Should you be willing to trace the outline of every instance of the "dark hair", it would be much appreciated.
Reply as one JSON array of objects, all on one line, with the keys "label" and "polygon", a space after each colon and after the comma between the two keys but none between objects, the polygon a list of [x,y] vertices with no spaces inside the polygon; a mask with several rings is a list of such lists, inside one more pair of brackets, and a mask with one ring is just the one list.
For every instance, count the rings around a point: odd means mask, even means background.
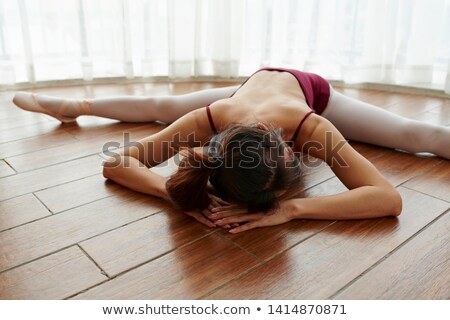
[{"label": "dark hair", "polygon": [[256,126],[235,125],[212,137],[205,152],[199,154],[192,149],[183,151],[184,157],[181,161],[177,172],[170,177],[166,184],[167,190],[173,202],[186,211],[197,209],[204,210],[210,205],[210,199],[207,192],[208,180],[218,193],[221,198],[248,207],[250,212],[267,211],[277,206],[278,202],[275,192],[299,187],[300,181],[300,163],[297,157],[291,153],[286,157],[287,144],[282,140],[281,131],[271,128],[267,131]]}]

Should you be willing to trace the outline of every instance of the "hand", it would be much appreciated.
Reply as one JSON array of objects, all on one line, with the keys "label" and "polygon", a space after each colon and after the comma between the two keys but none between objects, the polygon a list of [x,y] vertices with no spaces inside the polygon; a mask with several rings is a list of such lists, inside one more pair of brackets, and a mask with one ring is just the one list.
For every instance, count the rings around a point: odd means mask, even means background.
[{"label": "hand", "polygon": [[[211,203],[208,208],[202,211],[198,210],[184,212],[188,215],[192,217],[201,223],[210,227],[216,227],[217,225],[213,223],[210,218],[212,214],[212,209],[217,207],[230,206],[230,203],[227,202],[220,198],[209,193],[210,194],[208,194],[211,200]],[[229,228],[232,226],[225,224],[220,226],[225,228]]]},{"label": "hand", "polygon": [[233,233],[237,233],[260,227],[279,225],[292,220],[294,210],[295,210],[295,199],[282,201],[277,209],[268,213],[248,213],[248,209],[238,205],[234,205],[218,207],[212,209],[213,214],[208,217],[213,220],[217,226],[227,225],[235,225],[239,223],[247,222],[245,224],[235,227],[228,232]]}]

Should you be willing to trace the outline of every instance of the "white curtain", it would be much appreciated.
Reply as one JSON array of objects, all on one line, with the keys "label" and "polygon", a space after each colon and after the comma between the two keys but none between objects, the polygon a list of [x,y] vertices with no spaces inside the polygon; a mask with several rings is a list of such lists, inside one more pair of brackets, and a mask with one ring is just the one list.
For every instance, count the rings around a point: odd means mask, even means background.
[{"label": "white curtain", "polygon": [[349,83],[362,82],[374,82],[413,85],[437,88],[450,93],[450,0],[47,0],[0,0],[0,86],[52,80],[80,79],[91,80],[108,77],[168,77],[172,79],[209,76],[223,78],[247,76],[262,66],[291,67],[320,74],[329,79],[342,80]]}]

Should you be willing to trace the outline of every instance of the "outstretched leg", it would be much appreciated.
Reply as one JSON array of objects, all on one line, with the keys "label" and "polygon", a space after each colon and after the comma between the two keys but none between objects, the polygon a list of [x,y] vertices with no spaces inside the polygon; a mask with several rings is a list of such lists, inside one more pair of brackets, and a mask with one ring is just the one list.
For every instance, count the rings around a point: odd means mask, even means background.
[{"label": "outstretched leg", "polygon": [[229,97],[240,86],[231,86],[229,87],[215,88],[203,90],[186,94],[170,96],[126,96],[90,99],[78,100],[61,98],[43,95],[34,95],[30,93],[21,92],[16,94],[13,101],[16,105],[23,109],[35,112],[40,112],[48,114],[64,122],[69,122],[74,121],[77,116],[84,115],[92,115],[125,121],[126,122],[149,122],[159,120],[168,123],[170,123],[193,110],[203,107],[215,101]]},{"label": "outstretched leg", "polygon": [[332,89],[330,99],[327,107],[322,114],[327,119],[341,132],[346,139],[363,142],[386,147],[398,149],[414,153],[421,152],[430,152],[445,158],[450,159],[450,127],[439,126],[405,118],[370,104],[345,96],[338,92]]}]

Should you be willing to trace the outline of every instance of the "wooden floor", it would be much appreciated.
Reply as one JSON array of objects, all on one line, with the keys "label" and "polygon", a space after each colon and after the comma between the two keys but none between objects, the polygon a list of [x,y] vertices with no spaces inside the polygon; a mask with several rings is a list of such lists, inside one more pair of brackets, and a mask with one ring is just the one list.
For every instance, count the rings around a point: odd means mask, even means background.
[{"label": "wooden floor", "polygon": [[[24,112],[11,104],[12,92],[2,92],[0,99],[0,299],[446,299],[450,298],[450,161],[428,155],[418,156],[353,142],[354,147],[371,161],[402,194],[404,207],[401,217],[353,221],[295,221],[281,226],[252,230],[242,234],[232,235],[223,230],[207,228],[155,198],[130,191],[104,179],[101,174],[102,148],[106,141],[122,141],[123,132],[129,132],[132,139],[138,139],[164,128],[157,124],[131,124],[93,117],[81,117],[76,124],[63,125],[47,116]],[[343,93],[377,105],[404,116],[442,125],[450,125],[450,100],[369,90],[337,89]],[[127,94],[136,95],[178,94],[215,86],[231,85],[223,83],[180,83],[174,84],[99,85],[35,90],[41,93],[71,97],[95,97]],[[305,171],[303,196],[311,197],[337,193],[346,190],[328,167],[323,166]]]}]

